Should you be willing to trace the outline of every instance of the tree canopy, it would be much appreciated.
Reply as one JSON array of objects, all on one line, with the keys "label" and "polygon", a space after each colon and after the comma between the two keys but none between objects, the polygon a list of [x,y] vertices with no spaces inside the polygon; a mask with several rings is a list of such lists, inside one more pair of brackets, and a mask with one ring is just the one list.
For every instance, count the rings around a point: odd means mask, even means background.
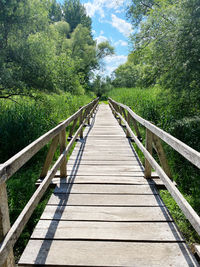
[{"label": "tree canopy", "polygon": [[54,0],[10,0],[8,1],[0,1],[0,78],[0,98],[9,98],[17,94],[30,94],[38,90],[54,92],[59,90],[68,91],[77,94],[83,94],[88,87],[90,78],[92,73],[99,65],[102,58],[107,55],[113,53],[113,49],[108,43],[98,46],[92,37],[91,28],[91,20],[87,15],[84,7],[79,0],[65,0],[63,6]]},{"label": "tree canopy", "polygon": [[187,92],[188,96],[194,96],[199,99],[200,79],[200,61],[199,57],[200,53],[200,4],[198,0],[146,0],[142,1],[138,0],[132,0],[128,10],[127,14],[133,25],[135,31],[131,38],[133,48],[126,63],[118,68],[115,73],[116,77],[115,84],[118,86],[139,86],[148,87],[159,83],[164,89],[169,89],[175,93]]}]

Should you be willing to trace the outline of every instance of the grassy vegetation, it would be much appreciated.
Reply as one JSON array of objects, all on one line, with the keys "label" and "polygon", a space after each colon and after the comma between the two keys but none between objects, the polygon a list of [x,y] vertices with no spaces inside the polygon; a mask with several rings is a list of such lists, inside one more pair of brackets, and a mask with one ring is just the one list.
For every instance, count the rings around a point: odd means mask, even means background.
[{"label": "grassy vegetation", "polygon": [[[0,101],[0,163],[4,162],[34,140],[55,126],[61,121],[70,116],[82,106],[90,102],[94,97],[94,95],[75,96],[68,93],[57,95],[56,94],[50,95],[41,94],[34,99],[26,98],[16,98],[17,103],[6,101]],[[11,223],[12,225],[36,189],[35,184],[36,181],[39,177],[49,145],[47,145],[39,152],[13,176],[10,179],[7,183],[7,186]],[[33,229],[38,221],[51,194],[52,190],[49,189],[36,209],[25,228],[14,249],[16,259],[17,261],[29,239]],[[56,160],[59,154],[59,148],[55,154],[54,161]]]},{"label": "grassy vegetation", "polygon": [[[133,88],[121,88],[113,89],[109,94],[110,97],[117,101],[125,104],[138,114],[171,134],[200,152],[200,122],[199,124],[200,116],[196,110],[187,114],[187,107],[185,99],[173,99],[168,97],[167,92],[162,92],[161,88],[157,87],[147,89]],[[180,191],[198,213],[200,215],[200,171],[186,160],[180,155],[166,144],[163,144],[169,163],[173,178],[176,182]],[[200,239],[175,202],[168,192],[161,190],[160,194],[166,205],[169,209],[171,213],[185,237],[188,243],[200,242]],[[144,157],[137,147],[135,147],[137,152],[143,163],[144,163]],[[145,131],[143,127],[140,127],[140,131],[142,135],[144,144],[145,136]]]}]

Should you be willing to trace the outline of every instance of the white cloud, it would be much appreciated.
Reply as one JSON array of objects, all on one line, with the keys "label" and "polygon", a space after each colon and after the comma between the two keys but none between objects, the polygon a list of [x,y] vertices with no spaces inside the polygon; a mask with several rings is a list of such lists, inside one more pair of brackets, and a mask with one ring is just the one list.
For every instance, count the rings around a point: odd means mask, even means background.
[{"label": "white cloud", "polygon": [[128,43],[126,41],[120,40],[116,42],[113,44],[116,46],[128,46]]},{"label": "white cloud", "polygon": [[105,8],[110,9],[115,9],[116,11],[123,5],[126,0],[93,0],[93,2],[88,2],[84,4],[88,16],[93,17],[98,12],[102,19],[103,18],[105,17]]},{"label": "white cloud", "polygon": [[100,35],[103,35],[104,33],[104,31],[102,29],[100,32]]},{"label": "white cloud", "polygon": [[99,36],[94,39],[97,41],[97,45],[102,42],[108,41],[108,38],[102,35]]},{"label": "white cloud", "polygon": [[118,31],[122,33],[124,36],[129,37],[129,36],[132,32],[132,28],[131,24],[122,19],[118,17],[114,14],[111,15],[112,19],[112,23],[111,21],[112,26],[116,28],[117,30],[118,28]]},{"label": "white cloud", "polygon": [[113,56],[109,56],[105,57],[104,61],[106,66],[105,67],[105,75],[111,75],[111,74],[119,65],[124,64],[127,60],[127,56],[121,55],[111,55]]}]

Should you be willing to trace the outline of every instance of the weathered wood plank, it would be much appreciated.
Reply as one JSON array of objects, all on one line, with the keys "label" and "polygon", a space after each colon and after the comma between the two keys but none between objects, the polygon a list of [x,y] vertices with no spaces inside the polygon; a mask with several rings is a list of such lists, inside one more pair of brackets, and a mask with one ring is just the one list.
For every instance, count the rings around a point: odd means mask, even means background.
[{"label": "weathered wood plank", "polygon": [[60,184],[62,185],[56,187],[54,191],[54,193],[58,194],[59,193],[86,193],[93,194],[91,193],[106,194],[112,193],[115,194],[158,194],[157,190],[156,190],[155,186],[145,185],[108,185],[110,184],[105,185],[99,184],[101,185],[89,184],[72,184],[74,185],[68,184]]},{"label": "weathered wood plank", "polygon": [[116,155],[104,155],[98,154],[94,156],[95,155],[86,155],[80,154],[80,156],[79,155],[74,153],[70,156],[70,160],[75,160],[79,158],[80,157],[81,157],[81,160],[93,160],[98,161],[98,160],[102,161],[105,160],[106,162],[109,161],[114,161],[121,160],[119,161],[133,160],[131,159],[135,160],[135,158],[136,158],[134,154],[132,155],[119,155],[119,156],[115,154]]},{"label": "weathered wood plank", "polygon": [[[93,165],[97,166],[108,165],[116,166],[114,165],[120,166],[120,165],[124,166],[122,165],[128,166],[126,165],[131,165],[131,166],[137,163],[137,158],[134,158],[128,161],[129,160],[109,160],[105,161],[101,160],[97,161],[99,160],[94,160],[90,159],[92,160],[81,159],[79,163],[77,164],[84,165]],[[76,164],[75,157],[72,161],[72,159],[68,161],[68,166],[70,165],[74,166]]]},{"label": "weathered wood plank", "polygon": [[99,149],[112,150],[128,150],[135,151],[128,145],[130,144],[125,145],[124,143],[124,145],[118,144],[109,145],[105,144],[106,145],[96,144],[90,144],[86,143],[84,146],[84,144],[82,145],[78,145],[80,144],[76,145],[76,146],[74,150],[75,151],[88,149],[93,150]]},{"label": "weathered wood plank", "polygon": [[129,141],[128,140],[124,140],[124,138],[121,139],[116,141],[116,140],[109,139],[111,140],[103,139],[95,139],[95,141],[93,137],[93,139],[89,139],[89,137],[87,137],[87,144],[106,145],[114,145],[121,144],[121,145],[125,144],[125,145],[129,144]]},{"label": "weathered wood plank", "polygon": [[[92,155],[96,157],[97,156],[99,156],[100,159],[102,156],[109,157],[111,155],[113,160],[115,160],[117,159],[117,155],[119,155],[119,158],[123,157],[124,158],[128,157],[132,157],[136,158],[136,154],[131,151],[127,150],[120,150],[122,151],[116,150],[109,150],[99,149],[95,149],[94,153],[92,153],[92,150],[90,150],[86,149],[88,150],[75,150],[71,155],[71,157],[81,157],[92,156]],[[105,160],[106,162],[106,157]]]},{"label": "weathered wood plank", "polygon": [[90,140],[97,140],[95,139],[103,140],[107,140],[105,141],[112,140],[116,140],[120,141],[120,140],[124,141],[124,136],[122,135],[108,135],[110,136],[106,135],[89,135],[87,138],[88,142]]},{"label": "weathered wood plank", "polygon": [[109,170],[111,171],[105,170],[107,171],[102,170],[96,171],[92,171],[76,170],[76,169],[68,172],[69,177],[71,175],[76,176],[74,175],[85,176],[95,176],[93,175],[102,176],[122,176],[120,177],[126,176],[133,177],[131,178],[138,177],[143,177],[144,175],[142,171],[135,171],[129,172],[119,171],[115,171]]},{"label": "weathered wood plank", "polygon": [[143,266],[147,267],[151,266],[170,267],[168,266],[179,267],[198,266],[198,265],[194,258],[188,253],[186,245],[183,243],[154,243],[148,242],[144,243],[140,242],[104,242],[92,241],[94,242],[86,241],[62,241],[56,240],[53,242],[50,240],[30,240],[20,261],[19,266],[40,264],[41,265],[52,265],[57,266],[61,265],[70,266]]},{"label": "weathered wood plank", "polygon": [[[84,176],[86,175],[79,175],[75,176],[69,176],[65,179],[66,178],[61,178],[55,177],[52,181],[53,184],[58,185],[66,183],[83,184],[120,184],[124,185],[128,184],[129,185],[140,185],[142,184],[147,185],[163,185],[163,182],[159,179],[152,179],[148,181],[143,177],[139,177],[121,176],[113,176],[109,175],[105,176],[99,175],[98,176],[90,175]],[[39,185],[41,182],[41,180],[38,180]]]},{"label": "weathered wood plank", "polygon": [[108,240],[112,241],[116,240],[125,241],[169,241],[167,242],[176,241],[184,241],[177,229],[174,223],[170,222],[156,222],[152,223],[146,222],[136,222],[132,223],[124,222],[95,222],[63,221],[58,221],[40,220],[35,229],[30,239],[50,239],[69,240],[67,239],[82,240],[86,239],[89,240]]},{"label": "weathered wood plank", "polygon": [[124,166],[126,165],[118,166],[112,166],[104,165],[100,166],[92,165],[79,165],[78,161],[76,164],[68,166],[68,171],[69,173],[74,170],[76,170],[79,172],[92,173],[94,172],[94,174],[101,173],[105,173],[109,174],[110,172],[114,173],[118,173],[135,172],[140,172],[141,170],[142,174],[144,169],[143,166],[135,165],[129,166],[131,165]]},{"label": "weathered wood plank", "polygon": [[173,221],[173,220],[168,211],[165,207],[158,207],[160,206],[152,207],[111,207],[77,206],[55,206],[47,205],[40,219],[46,220],[50,220],[54,219],[55,220],[90,221],[118,221],[125,222],[129,221],[129,222],[160,221],[160,222]]},{"label": "weathered wood plank", "polygon": [[90,206],[96,206],[94,205],[101,206],[164,206],[163,202],[162,201],[159,196],[160,195],[125,195],[99,194],[53,194],[50,198],[49,202],[47,203],[50,205],[72,205],[85,206],[83,205]]},{"label": "weathered wood plank", "polygon": [[93,150],[92,151],[96,150],[94,151],[100,152],[98,151],[102,151],[104,152],[105,150],[105,153],[108,151],[118,152],[118,154],[121,154],[121,152],[133,153],[133,152],[130,147],[126,146],[128,147],[124,147],[110,146],[94,146],[90,145],[92,146],[79,147],[75,147],[74,152],[81,151],[85,152]]}]

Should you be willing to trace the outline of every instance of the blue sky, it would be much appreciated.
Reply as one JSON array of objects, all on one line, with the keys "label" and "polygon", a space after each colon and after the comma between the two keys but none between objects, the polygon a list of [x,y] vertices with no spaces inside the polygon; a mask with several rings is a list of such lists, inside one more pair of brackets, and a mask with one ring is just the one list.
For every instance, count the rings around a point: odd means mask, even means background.
[{"label": "blue sky", "polygon": [[[105,75],[109,75],[121,64],[125,63],[127,59],[127,56],[130,50],[129,42],[128,37],[132,32],[132,28],[130,22],[126,18],[126,8],[130,0],[81,0],[81,3],[85,6],[88,16],[90,16],[92,20],[93,35],[97,43],[108,40],[113,47],[114,45],[115,51],[115,55],[106,57],[104,61],[105,65],[104,73],[100,73]],[[63,0],[59,0],[60,3]]]},{"label": "blue sky", "polygon": [[104,74],[109,75],[121,64],[126,63],[128,52],[129,54],[130,48],[128,38],[132,32],[132,28],[131,23],[127,21],[126,16],[126,8],[128,4],[128,0],[82,0],[81,3],[83,3],[86,9],[87,13],[92,19],[93,33],[94,39],[96,39],[98,43],[103,41],[108,40],[113,47],[114,45],[115,51],[115,55],[106,57],[104,61],[105,63],[105,69]]}]

